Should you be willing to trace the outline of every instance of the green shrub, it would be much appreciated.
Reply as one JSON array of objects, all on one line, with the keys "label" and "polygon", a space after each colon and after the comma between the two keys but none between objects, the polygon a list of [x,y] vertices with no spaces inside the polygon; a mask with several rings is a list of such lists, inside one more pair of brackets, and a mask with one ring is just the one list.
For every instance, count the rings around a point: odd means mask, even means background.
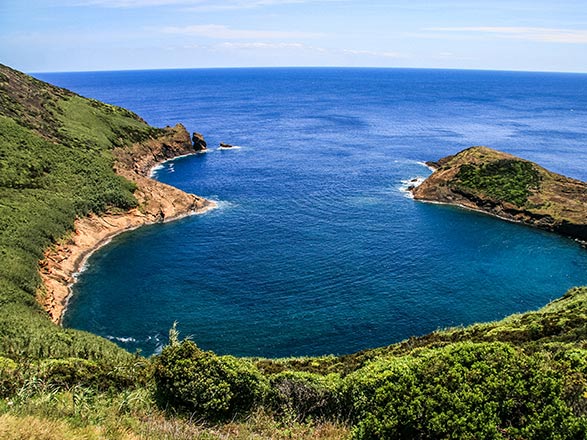
[{"label": "green shrub", "polygon": [[23,381],[22,375],[18,368],[18,364],[9,358],[0,357],[0,398],[4,398],[10,396],[22,385]]},{"label": "green shrub", "polygon": [[349,398],[354,403],[357,425],[353,436],[360,439],[448,438],[455,439],[505,439],[512,438],[535,439],[584,439],[587,434],[587,414],[577,412],[575,402],[566,399],[580,399],[585,397],[577,392],[572,398],[565,391],[565,375],[539,355],[528,356],[505,343],[458,343],[442,349],[427,351],[412,359],[378,361],[347,377]]},{"label": "green shrub", "polygon": [[0,261],[0,354],[16,358],[70,357],[91,358],[110,355],[110,361],[123,357],[121,349],[100,338],[79,332],[67,331],[51,324],[36,302],[36,295],[41,283],[38,272],[40,259],[46,249],[73,229],[74,220],[91,212],[99,214],[107,210],[128,209],[138,206],[133,194],[137,186],[114,173],[114,149],[160,135],[164,131],[149,126],[136,115],[127,110],[83,98],[0,65],[3,80],[0,85]]},{"label": "green shrub", "polygon": [[331,374],[327,376],[304,372],[294,372],[288,371],[276,375],[270,378],[271,390],[271,404],[274,410],[283,416],[288,416],[299,422],[304,421],[309,418],[322,420],[326,419],[341,418],[341,388],[342,382],[338,374]]},{"label": "green shrub", "polygon": [[587,377],[587,349],[582,349],[577,347],[569,346],[568,344],[564,344],[561,348],[560,351],[556,352],[555,357],[557,361],[562,362],[570,368],[575,371],[580,372]]},{"label": "green shrub", "polygon": [[74,387],[88,387],[103,391],[108,390],[117,390],[130,389],[144,384],[146,380],[145,362],[120,362],[114,365],[101,361],[94,361],[77,358],[68,358],[64,359],[46,359],[39,362],[36,373],[37,377],[46,384],[61,389],[70,389]]},{"label": "green shrub", "polygon": [[398,358],[381,358],[374,361],[346,377],[344,383],[343,399],[351,420],[355,422],[364,418],[374,410],[374,403],[380,389],[391,384],[397,388],[398,392],[390,397],[397,397],[396,408],[400,407],[401,401],[410,391],[415,389],[417,379],[414,370],[415,358],[407,356]]},{"label": "green shrub", "polygon": [[180,343],[176,342],[164,348],[160,356],[156,358],[154,375],[160,404],[166,408],[191,413],[203,419],[213,421],[225,419],[246,413],[262,401],[268,389],[267,381],[249,361],[227,356],[218,356],[213,353],[200,350],[194,342],[187,340]]},{"label": "green shrub", "polygon": [[506,159],[501,159],[490,163],[481,165],[471,164],[462,165],[457,173],[456,178],[461,186],[466,190],[475,190],[480,192],[499,201],[503,201],[512,203],[518,206],[523,206],[526,202],[532,190],[539,187],[541,179],[539,173],[530,162],[520,160]]},{"label": "green shrub", "polygon": [[50,359],[44,360],[40,363],[39,370],[40,375],[46,383],[57,386],[61,388],[70,388],[77,384],[84,385],[88,385],[93,384],[100,375],[101,371],[96,362],[77,358],[71,358],[67,359]]}]

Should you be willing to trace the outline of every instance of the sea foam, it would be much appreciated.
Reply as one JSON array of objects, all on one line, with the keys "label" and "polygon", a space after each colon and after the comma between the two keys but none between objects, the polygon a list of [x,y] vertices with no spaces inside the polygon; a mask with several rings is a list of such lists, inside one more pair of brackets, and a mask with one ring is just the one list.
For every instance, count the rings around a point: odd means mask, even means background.
[{"label": "sea foam", "polygon": [[161,170],[165,168],[165,166],[161,163],[160,163],[151,168],[151,169],[149,173],[149,177],[152,178],[156,177],[157,173]]},{"label": "sea foam", "polygon": [[426,162],[422,161],[417,161],[416,163],[428,169],[433,172],[435,171],[435,168],[427,164]]},{"label": "sea foam", "polygon": [[397,188],[408,198],[413,198],[413,195],[410,189],[418,186],[422,184],[427,177],[418,176],[408,179],[401,180],[401,185]]},{"label": "sea foam", "polygon": [[117,341],[123,343],[127,343],[132,342],[130,343],[137,342],[137,341],[135,338],[131,337],[117,337],[109,335],[105,337],[112,341]]}]

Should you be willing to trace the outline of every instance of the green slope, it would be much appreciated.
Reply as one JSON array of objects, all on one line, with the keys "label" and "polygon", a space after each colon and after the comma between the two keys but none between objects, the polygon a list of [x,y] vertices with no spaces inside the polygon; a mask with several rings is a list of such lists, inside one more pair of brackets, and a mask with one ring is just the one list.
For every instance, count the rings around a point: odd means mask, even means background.
[{"label": "green slope", "polygon": [[126,110],[83,98],[65,90],[46,84],[0,64],[0,259],[0,353],[7,356],[32,358],[81,356],[91,359],[124,358],[128,355],[109,342],[89,334],[60,328],[50,323],[35,299],[40,285],[38,263],[47,247],[66,236],[72,230],[74,218],[93,212],[100,213],[108,209],[127,209],[137,204],[133,195],[134,185],[114,173],[112,150],[159,134],[160,130],[150,127],[137,116]]},{"label": "green slope", "polygon": [[435,165],[436,171],[420,185],[412,190],[415,199],[464,206],[504,218],[563,234],[583,241],[587,241],[587,183],[551,172],[536,164],[518,157],[488,148],[479,146],[466,149],[454,155],[439,160]]}]

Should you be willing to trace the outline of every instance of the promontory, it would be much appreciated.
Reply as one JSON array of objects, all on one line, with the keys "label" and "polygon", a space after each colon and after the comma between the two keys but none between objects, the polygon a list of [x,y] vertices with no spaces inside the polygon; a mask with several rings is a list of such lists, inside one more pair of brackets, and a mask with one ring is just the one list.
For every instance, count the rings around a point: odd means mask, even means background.
[{"label": "promontory", "polygon": [[436,162],[427,162],[435,171],[419,186],[412,188],[413,197],[418,200],[455,205],[476,210],[508,220],[522,223],[558,233],[583,241],[587,241],[587,183],[554,173],[534,163],[509,154],[481,146],[466,149],[455,155],[443,158]]}]

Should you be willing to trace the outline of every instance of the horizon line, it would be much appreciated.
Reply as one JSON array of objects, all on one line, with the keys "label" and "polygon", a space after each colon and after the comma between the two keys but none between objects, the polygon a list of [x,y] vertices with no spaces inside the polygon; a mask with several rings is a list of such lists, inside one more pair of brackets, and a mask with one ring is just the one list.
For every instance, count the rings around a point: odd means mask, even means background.
[{"label": "horizon line", "polygon": [[231,70],[264,69],[348,69],[398,70],[427,70],[450,71],[464,71],[516,73],[555,73],[562,74],[583,75],[587,74],[587,71],[568,71],[546,70],[503,69],[482,68],[420,67],[393,67],[371,66],[310,66],[228,66],[206,67],[195,67],[143,68],[113,69],[85,70],[65,70],[43,71],[25,71],[28,75],[39,74],[79,73],[134,72],[163,71],[196,70]]}]

